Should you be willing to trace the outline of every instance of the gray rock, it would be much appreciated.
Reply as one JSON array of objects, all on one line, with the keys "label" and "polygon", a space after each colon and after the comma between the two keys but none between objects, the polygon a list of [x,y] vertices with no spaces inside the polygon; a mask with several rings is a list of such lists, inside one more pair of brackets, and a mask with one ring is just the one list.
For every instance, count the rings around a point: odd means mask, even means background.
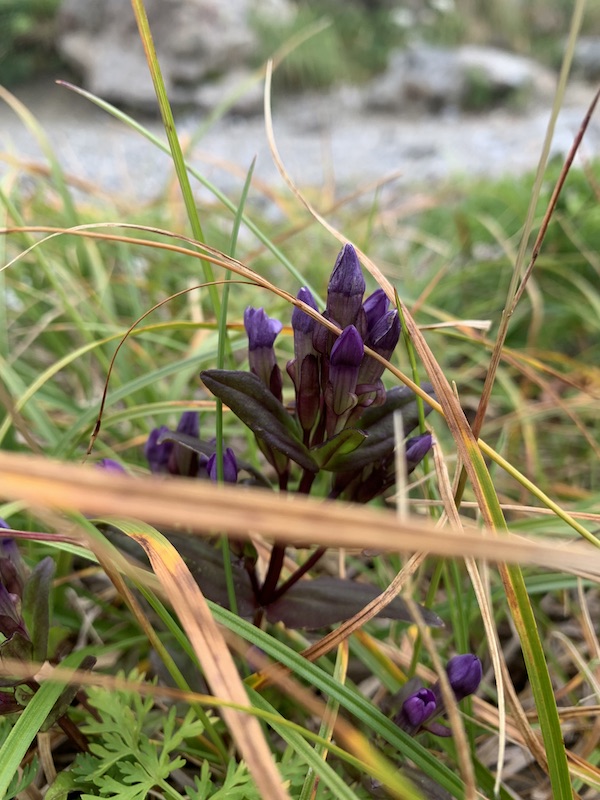
[{"label": "gray rock", "polygon": [[506,101],[521,100],[533,97],[551,97],[556,81],[553,73],[531,59],[495,48],[470,45],[458,48],[456,53],[459,69],[463,77],[463,91],[462,106],[468,108],[473,106],[471,95],[474,89],[480,91],[480,98],[483,105],[494,106]]},{"label": "gray rock", "polygon": [[[204,85],[226,73],[246,68],[258,42],[250,24],[253,13],[277,13],[285,16],[288,0],[273,0],[263,4],[254,0],[146,0],[146,10],[170,101],[175,105],[206,104],[206,96],[201,91]],[[63,57],[81,74],[85,88],[105,99],[142,110],[156,111],[155,94],[131,5],[123,0],[63,0],[57,24],[58,37],[57,46]],[[216,92],[212,97],[217,103],[220,97]]]},{"label": "gray rock", "polygon": [[459,104],[463,89],[462,78],[455,52],[442,48],[425,45],[419,45],[393,54],[387,70],[371,82],[366,91],[366,103],[369,108],[394,112],[408,110],[436,112]]},{"label": "gray rock", "polygon": [[553,74],[532,60],[494,48],[471,46],[464,46],[453,50],[426,45],[417,45],[393,55],[387,70],[368,85],[364,94],[365,105],[369,108],[394,112],[418,111],[439,112],[451,110],[488,108],[517,99],[521,101],[530,97],[547,97],[552,91],[555,82]]},{"label": "gray rock", "polygon": [[586,80],[591,81],[596,81],[600,79],[600,37],[588,36],[583,36],[578,39],[576,44],[573,62],[574,69]]}]

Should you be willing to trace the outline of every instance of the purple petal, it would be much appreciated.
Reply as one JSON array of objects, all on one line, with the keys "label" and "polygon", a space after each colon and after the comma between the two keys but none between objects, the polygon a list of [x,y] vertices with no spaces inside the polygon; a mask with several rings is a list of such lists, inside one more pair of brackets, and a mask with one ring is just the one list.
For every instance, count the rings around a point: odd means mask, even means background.
[{"label": "purple petal", "polygon": [[414,469],[421,461],[429,451],[432,445],[432,436],[430,432],[427,432],[407,440],[405,446],[405,454],[407,465],[409,469]]},{"label": "purple petal", "polygon": [[351,244],[346,244],[338,256],[328,287],[327,302],[326,310],[328,318],[335,322],[342,328],[356,324],[362,312],[362,299],[365,289],[365,281],[356,252]]},{"label": "purple petal", "polygon": [[402,711],[411,725],[418,729],[436,710],[436,697],[430,689],[422,688],[409,697],[403,704]]},{"label": "purple petal", "polygon": [[359,367],[363,357],[364,351],[363,342],[360,335],[354,325],[349,325],[342,333],[333,345],[330,356],[330,367]]},{"label": "purple petal", "polygon": [[[304,334],[312,334],[316,321],[304,311],[295,306],[292,315],[292,327],[294,331]],[[297,294],[297,298],[312,308],[316,311],[318,310],[316,303],[312,294],[307,287],[302,287]]]},{"label": "purple petal", "polygon": [[244,313],[244,324],[249,342],[249,349],[252,350],[259,348],[272,348],[276,338],[283,326],[281,322],[273,318],[269,318],[262,308],[256,309],[248,306]]},{"label": "purple petal", "polygon": [[175,443],[166,441],[160,444],[158,442],[162,435],[171,431],[168,427],[164,425],[158,428],[154,428],[150,433],[144,449],[144,453],[150,468],[153,473],[167,472],[170,457]]},{"label": "purple petal", "polygon": [[481,662],[478,657],[472,654],[464,654],[453,657],[447,664],[446,669],[449,681],[455,695],[457,701],[459,701],[476,691],[482,679],[482,667]]},{"label": "purple petal", "polygon": [[197,411],[190,410],[182,413],[181,417],[177,426],[176,431],[194,438],[199,438],[199,416]]},{"label": "purple petal", "polygon": [[366,286],[361,267],[354,247],[350,243],[346,243],[338,255],[328,286],[328,292],[342,295],[346,297],[350,297],[358,295],[363,296]]},{"label": "purple petal", "polygon": [[[238,469],[237,462],[234,451],[230,448],[226,448],[223,454],[223,481],[226,483],[237,483]],[[210,479],[215,482],[218,480],[216,453],[209,457],[206,467]]]},{"label": "purple petal", "polygon": [[365,312],[367,323],[367,330],[370,331],[379,320],[387,312],[389,305],[389,300],[384,290],[379,288],[364,301],[363,308]]}]

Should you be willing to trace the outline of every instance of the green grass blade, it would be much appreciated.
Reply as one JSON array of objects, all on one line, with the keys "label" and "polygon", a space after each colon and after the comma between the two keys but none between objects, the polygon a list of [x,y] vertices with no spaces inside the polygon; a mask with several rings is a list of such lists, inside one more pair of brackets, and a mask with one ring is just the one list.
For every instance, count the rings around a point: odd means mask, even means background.
[{"label": "green grass blade", "polygon": [[[0,750],[0,800],[5,797],[9,786],[31,744],[65,687],[64,683],[48,680],[39,688],[17,720]],[[84,656],[83,650],[70,654],[61,663],[61,667],[79,668]]]},{"label": "green grass blade", "polygon": [[[180,186],[188,218],[194,238],[199,242],[205,241],[196,205],[191,187],[183,154],[177,133],[174,119],[155,48],[143,0],[131,0],[155,90],[178,181]],[[214,281],[214,274],[210,263],[202,260],[204,279],[208,286],[213,311],[218,320],[220,314],[220,299]]]},{"label": "green grass blade", "polygon": [[244,639],[257,646],[273,659],[291,669],[296,676],[335,700],[370,730],[370,735],[381,737],[405,757],[413,761],[429,776],[457,798],[464,797],[464,785],[460,777],[425,748],[419,742],[402,731],[368,700],[349,687],[341,684],[317,665],[310,662],[281,642],[213,603],[209,603],[216,620]]}]

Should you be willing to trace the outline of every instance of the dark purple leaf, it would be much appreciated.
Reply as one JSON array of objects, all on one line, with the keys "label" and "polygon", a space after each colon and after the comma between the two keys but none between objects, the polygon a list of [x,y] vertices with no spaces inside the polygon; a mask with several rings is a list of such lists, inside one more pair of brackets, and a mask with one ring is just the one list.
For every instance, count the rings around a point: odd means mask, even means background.
[{"label": "dark purple leaf", "polygon": [[52,558],[48,556],[35,566],[25,586],[24,595],[24,610],[28,615],[30,622],[29,628],[33,645],[33,658],[41,663],[47,659],[48,639],[50,623],[49,596],[51,584],[55,569],[55,564]]},{"label": "dark purple leaf", "polygon": [[[325,627],[349,618],[358,612],[373,599],[380,595],[381,590],[371,585],[333,577],[320,577],[315,579],[300,581],[294,585],[279,599],[265,608],[269,622],[283,622],[287,627],[312,629]],[[412,618],[405,600],[397,597],[380,613],[385,618],[411,622]],[[431,610],[418,606],[424,622],[433,627],[443,626],[443,621]]]},{"label": "dark purple leaf", "polygon": [[[196,537],[167,533],[168,538],[178,551],[204,594],[208,599],[226,608],[230,609],[226,583],[222,551],[209,543]],[[254,593],[248,572],[239,564],[237,560],[231,559],[233,581],[239,616],[251,619],[256,609],[256,605]]]},{"label": "dark purple leaf", "polygon": [[[366,410],[358,422],[362,430],[367,434],[367,438],[360,448],[349,454],[335,459],[329,464],[329,469],[336,472],[355,471],[361,469],[370,464],[380,461],[393,452],[394,442],[393,413],[397,410],[401,410],[403,418],[404,433],[407,434],[418,425],[418,413],[416,397],[410,388],[402,386],[388,390],[384,404]],[[433,390],[430,384],[423,384],[422,388],[433,397]],[[431,407],[424,402],[424,410],[425,416],[431,411]]]},{"label": "dark purple leaf", "polygon": [[22,710],[22,706],[16,701],[13,694],[2,692],[0,692],[0,715],[8,715]]},{"label": "dark purple leaf", "polygon": [[260,379],[252,373],[237,371],[215,370],[206,370],[201,373],[201,378],[209,390],[232,410],[234,414],[252,430],[254,434],[272,448],[282,453],[308,471],[317,472],[318,466],[301,440],[297,423]]}]

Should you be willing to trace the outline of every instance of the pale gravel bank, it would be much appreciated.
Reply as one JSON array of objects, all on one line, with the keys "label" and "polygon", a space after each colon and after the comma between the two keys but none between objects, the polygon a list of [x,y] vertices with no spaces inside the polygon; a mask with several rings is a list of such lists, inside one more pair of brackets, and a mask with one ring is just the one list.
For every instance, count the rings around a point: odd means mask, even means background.
[{"label": "pale gravel bank", "polygon": [[[543,104],[520,113],[503,109],[479,115],[452,114],[404,118],[398,115],[363,113],[357,107],[355,95],[348,91],[321,95],[310,95],[276,100],[273,110],[274,128],[280,153],[294,180],[303,187],[332,183],[343,193],[398,172],[402,173],[394,187],[441,182],[455,175],[492,176],[521,173],[536,167],[551,109]],[[172,172],[170,160],[149,142],[100,109],[47,78],[14,92],[36,117],[46,133],[66,172],[91,182],[108,193],[144,202],[160,194]],[[262,118],[227,117],[214,123],[195,146],[191,162],[222,191],[236,198],[253,157],[257,156],[255,177],[274,187],[282,185],[271,157]],[[11,108],[0,102],[0,176],[17,169],[9,158],[44,160],[38,145]],[[579,85],[571,87],[554,134],[553,152],[565,153],[569,149],[593,94],[593,88]],[[586,159],[600,155],[600,115],[593,119],[581,150]],[[194,135],[205,121],[197,114],[183,113],[177,119],[178,132],[184,142]],[[145,119],[143,124],[164,140],[164,132],[158,119]]]}]

